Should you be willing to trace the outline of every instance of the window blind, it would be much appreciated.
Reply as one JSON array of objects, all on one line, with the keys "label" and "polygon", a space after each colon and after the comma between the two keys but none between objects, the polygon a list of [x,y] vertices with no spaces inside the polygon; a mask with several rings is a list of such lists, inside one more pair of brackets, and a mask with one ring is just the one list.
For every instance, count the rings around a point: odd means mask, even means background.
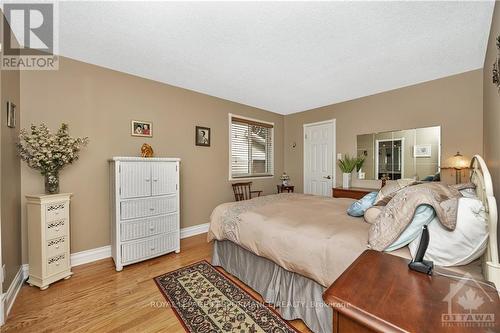
[{"label": "window blind", "polygon": [[256,121],[244,119],[236,117],[231,117],[231,174],[232,178],[256,177],[273,175],[273,125]]}]

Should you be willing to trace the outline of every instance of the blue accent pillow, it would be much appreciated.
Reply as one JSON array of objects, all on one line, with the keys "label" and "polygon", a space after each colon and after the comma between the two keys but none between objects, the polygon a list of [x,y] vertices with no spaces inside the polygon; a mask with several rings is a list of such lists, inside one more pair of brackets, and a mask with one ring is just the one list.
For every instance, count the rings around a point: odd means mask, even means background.
[{"label": "blue accent pillow", "polygon": [[347,210],[348,215],[355,217],[362,217],[367,209],[373,206],[374,203],[377,196],[378,192],[370,192],[370,193],[364,196],[364,197],[357,201],[352,204]]},{"label": "blue accent pillow", "polygon": [[407,245],[415,239],[421,234],[423,226],[429,224],[433,220],[436,215],[433,207],[429,205],[419,205],[416,210],[412,221],[406,228],[396,241],[393,242],[390,246],[385,249],[386,252],[393,251],[403,247]]}]

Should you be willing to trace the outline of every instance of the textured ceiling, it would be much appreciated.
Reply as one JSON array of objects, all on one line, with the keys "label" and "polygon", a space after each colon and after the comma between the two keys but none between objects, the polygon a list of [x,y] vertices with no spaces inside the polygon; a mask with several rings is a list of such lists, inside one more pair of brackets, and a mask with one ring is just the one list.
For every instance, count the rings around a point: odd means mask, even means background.
[{"label": "textured ceiling", "polygon": [[484,58],[494,3],[490,1],[482,2],[398,2],[264,2],[224,3],[194,2],[175,3],[155,2],[64,2],[59,4],[59,22],[60,54],[75,59],[283,114],[289,114],[443,77],[483,67]]}]

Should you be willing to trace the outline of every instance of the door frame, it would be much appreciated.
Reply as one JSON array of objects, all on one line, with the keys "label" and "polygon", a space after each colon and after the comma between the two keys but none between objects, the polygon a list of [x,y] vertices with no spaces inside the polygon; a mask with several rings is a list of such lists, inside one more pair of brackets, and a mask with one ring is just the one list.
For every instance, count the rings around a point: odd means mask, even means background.
[{"label": "door frame", "polygon": [[379,166],[378,161],[379,163],[379,156],[378,158],[379,152],[379,143],[381,142],[394,141],[401,141],[401,152],[400,156],[401,160],[400,167],[401,165],[401,179],[404,179],[404,151],[405,139],[406,138],[402,137],[401,138],[385,139],[376,139],[375,142],[375,172],[375,179],[378,180]]},{"label": "door frame", "polygon": [[336,187],[336,128],[336,120],[337,119],[333,118],[328,120],[311,123],[304,123],[303,126],[303,191],[305,194],[306,180],[306,128],[315,126],[320,125],[331,124],[333,134],[332,137],[332,184],[333,187]]}]

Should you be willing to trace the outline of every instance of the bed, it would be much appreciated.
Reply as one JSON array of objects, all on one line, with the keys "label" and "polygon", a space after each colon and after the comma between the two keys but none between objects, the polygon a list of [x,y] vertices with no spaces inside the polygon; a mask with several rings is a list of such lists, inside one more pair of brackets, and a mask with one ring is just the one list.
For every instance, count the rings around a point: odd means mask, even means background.
[{"label": "bed", "polygon": [[[336,199],[289,193],[283,193],[240,202],[223,204],[217,207],[212,214],[208,240],[214,240],[213,265],[220,266],[262,295],[265,301],[277,306],[282,316],[287,320],[302,319],[311,330],[317,333],[332,333],[332,311],[322,300],[323,292],[367,247],[369,225],[360,218],[349,217],[345,212],[353,200],[340,198]],[[497,233],[497,210],[492,188],[491,178],[486,165],[480,156],[475,156],[472,161],[471,181],[476,184],[476,194],[483,203],[487,211],[490,230],[487,250],[482,258],[466,266],[455,267],[451,269],[462,274],[468,273],[476,278],[489,280],[500,286],[500,266],[498,262]],[[407,258],[411,257],[407,247],[389,253]]]}]

